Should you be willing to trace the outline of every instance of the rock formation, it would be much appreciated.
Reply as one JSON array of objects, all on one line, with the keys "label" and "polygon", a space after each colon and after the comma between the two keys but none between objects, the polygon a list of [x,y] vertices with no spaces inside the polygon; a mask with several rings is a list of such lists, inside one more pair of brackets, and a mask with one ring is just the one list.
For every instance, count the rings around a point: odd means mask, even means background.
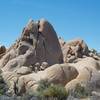
[{"label": "rock formation", "polygon": [[[39,71],[44,70],[48,67],[52,65],[57,64],[63,63],[63,56],[62,52],[57,35],[51,24],[47,21],[43,19],[39,20],[41,21],[36,21],[30,20],[26,26],[23,30],[21,36],[7,51],[0,61],[0,67],[3,72],[2,75],[7,83],[7,84],[11,86],[11,84],[14,85],[21,75],[24,75],[35,72],[34,73]],[[38,69],[37,67],[38,65]]]},{"label": "rock formation", "polygon": [[[9,88],[8,93],[16,94],[17,95],[21,95],[27,92],[31,91],[35,92],[38,86],[38,82],[41,80],[47,80],[51,83],[55,84],[59,84],[63,85],[66,89],[67,91],[74,90],[77,84],[79,84],[85,87],[91,87],[90,91],[100,91],[100,86],[99,84],[100,80],[99,75],[100,77],[100,56],[90,50],[89,49],[86,43],[81,39],[77,39],[67,42],[60,38],[58,39],[57,35],[52,25],[47,21],[43,19],[36,21],[30,20],[23,30],[21,36],[10,48],[6,50],[7,49],[3,46],[0,47],[0,68],[2,71],[2,76]],[[96,77],[95,79],[93,78]]]}]

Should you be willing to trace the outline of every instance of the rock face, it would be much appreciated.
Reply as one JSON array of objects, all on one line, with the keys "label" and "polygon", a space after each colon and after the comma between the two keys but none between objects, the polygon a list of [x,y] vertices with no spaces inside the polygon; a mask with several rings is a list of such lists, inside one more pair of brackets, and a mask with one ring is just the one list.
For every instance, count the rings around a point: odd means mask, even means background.
[{"label": "rock face", "polygon": [[[41,19],[41,20],[37,22],[31,21],[29,23],[25,29],[23,30],[22,37],[23,37],[22,39],[24,42],[25,38],[28,43],[29,41],[31,45],[32,44],[35,50],[36,56],[35,54],[36,58],[35,56],[36,61],[40,63],[43,62],[48,62],[49,66],[50,65],[57,63],[62,63],[63,59],[62,61],[63,57],[62,52],[60,46],[56,33],[53,28],[51,24],[47,21],[43,19]],[[26,36],[26,35],[30,35],[31,36]]]},{"label": "rock face", "polygon": [[89,86],[90,91],[94,91],[96,92],[100,91],[100,84],[99,86],[100,78],[100,57],[95,53],[88,49],[88,47],[86,43],[81,39],[77,39],[67,42],[60,38],[58,39],[55,31],[51,24],[47,21],[43,19],[42,19],[38,21],[36,21],[30,20],[29,22],[23,30],[21,36],[10,48],[6,50],[7,49],[3,46],[0,47],[0,68],[2,71],[2,76],[9,88],[8,93],[20,95],[30,91],[36,91],[36,90],[38,86],[38,82],[41,80],[48,80],[48,82],[55,84],[59,84],[63,85],[66,89],[68,91],[75,89],[76,85],[79,84],[83,86],[88,88]]}]

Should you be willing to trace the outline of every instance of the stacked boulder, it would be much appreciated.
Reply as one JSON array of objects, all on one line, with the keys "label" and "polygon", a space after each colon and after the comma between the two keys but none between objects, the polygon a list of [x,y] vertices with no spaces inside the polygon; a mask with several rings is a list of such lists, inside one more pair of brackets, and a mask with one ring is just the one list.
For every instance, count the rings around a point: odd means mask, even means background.
[{"label": "stacked boulder", "polygon": [[88,56],[88,51],[89,53],[88,47],[85,42],[81,39],[75,39],[68,42],[65,42],[61,39],[59,39],[60,44],[61,44],[63,55],[64,57],[63,58],[64,62],[68,63],[67,62],[71,63],[75,61],[76,59],[81,58],[85,56]]}]

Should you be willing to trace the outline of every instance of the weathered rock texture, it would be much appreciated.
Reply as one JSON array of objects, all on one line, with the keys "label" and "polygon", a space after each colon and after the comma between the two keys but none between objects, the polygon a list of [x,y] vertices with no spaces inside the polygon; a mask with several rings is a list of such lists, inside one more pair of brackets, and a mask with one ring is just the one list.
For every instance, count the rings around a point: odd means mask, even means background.
[{"label": "weathered rock texture", "polygon": [[4,46],[0,47],[0,68],[2,71],[2,76],[7,84],[9,88],[8,93],[16,94],[20,95],[30,91],[36,91],[36,90],[38,86],[38,82],[41,80],[47,80],[51,83],[56,84],[61,84],[65,87],[67,91],[75,89],[76,85],[79,84],[85,87],[91,87],[89,91],[100,91],[100,63],[100,57],[95,53],[90,50],[89,49],[86,43],[81,39],[77,39],[67,42],[66,42],[60,38],[58,39],[55,31],[51,24],[47,21],[43,19],[36,21],[30,20],[29,22],[23,30],[20,38],[7,50]]}]

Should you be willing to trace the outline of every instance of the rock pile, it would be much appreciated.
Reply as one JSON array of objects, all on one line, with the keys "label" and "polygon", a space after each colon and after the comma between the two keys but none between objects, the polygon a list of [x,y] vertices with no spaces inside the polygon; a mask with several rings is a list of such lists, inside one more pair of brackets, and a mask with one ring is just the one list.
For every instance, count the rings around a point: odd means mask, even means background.
[{"label": "rock pile", "polygon": [[[8,50],[3,46],[0,47],[0,68],[2,71],[2,76],[7,85],[8,85],[9,89],[7,93],[19,95],[21,95],[27,92],[34,91],[32,92],[36,91],[36,90],[38,86],[38,82],[41,80],[45,80],[47,79],[50,83],[57,84],[62,84],[66,89],[68,91],[74,90],[77,85],[78,84],[79,84],[85,87],[92,87],[88,90],[97,92],[100,91],[100,84],[99,86],[100,77],[99,79],[100,73],[100,57],[95,53],[90,50],[89,49],[86,43],[81,39],[77,39],[67,42],[66,42],[60,38],[58,39],[57,35],[54,29],[51,24],[47,21],[43,19],[42,19],[38,21],[36,21],[30,20],[29,22],[23,30],[21,36]],[[93,78],[96,77],[95,79]]]},{"label": "rock pile", "polygon": [[75,61],[77,58],[81,58],[85,56],[88,56],[89,53],[87,52],[89,52],[88,47],[85,42],[81,39],[78,39],[72,40],[68,42],[64,42],[63,40],[59,39],[60,44],[61,44],[63,55],[64,57],[63,58],[64,62],[68,63],[67,62],[71,63]]}]

